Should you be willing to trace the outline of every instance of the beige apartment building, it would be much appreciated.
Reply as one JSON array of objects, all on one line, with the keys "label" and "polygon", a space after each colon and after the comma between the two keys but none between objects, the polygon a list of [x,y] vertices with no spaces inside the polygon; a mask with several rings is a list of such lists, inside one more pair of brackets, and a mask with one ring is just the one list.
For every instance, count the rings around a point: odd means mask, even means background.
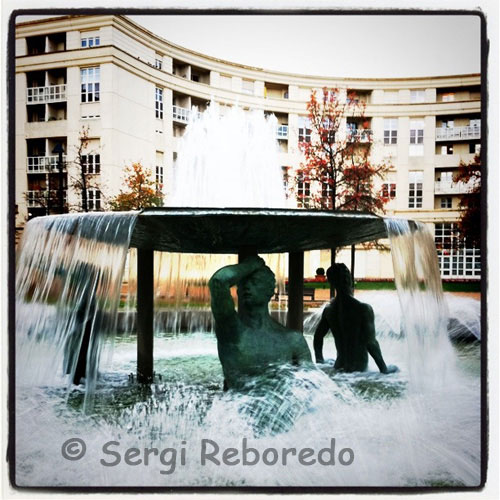
[{"label": "beige apartment building", "polygon": [[[87,189],[89,210],[104,210],[108,200],[122,188],[123,168],[136,160],[151,169],[167,197],[178,147],[193,107],[202,112],[212,101],[224,106],[240,106],[244,109],[258,109],[277,116],[276,138],[279,143],[281,167],[291,175],[303,160],[298,144],[309,137],[306,104],[313,89],[338,88],[344,93],[355,91],[359,99],[366,103],[363,131],[356,130],[356,122],[349,125],[350,132],[366,134],[374,160],[390,160],[392,167],[382,186],[391,199],[387,206],[387,215],[414,219],[430,224],[439,247],[450,242],[459,213],[459,195],[470,188],[453,180],[460,161],[470,162],[481,148],[481,78],[479,74],[417,78],[366,79],[336,78],[290,74],[228,62],[177,46],[148,31],[123,15],[69,16],[19,23],[16,29],[16,119],[15,171],[17,212],[16,227],[21,227],[32,217],[59,212],[58,186],[62,178],[65,204],[72,210],[81,209],[81,195],[72,181],[77,175],[76,156],[82,128],[87,128],[89,141],[81,157],[88,175],[99,181]],[[448,249],[438,251],[443,279],[480,279],[480,249]],[[389,251],[364,250],[357,253],[356,278],[391,277],[392,271]],[[306,276],[314,275],[314,269],[329,262],[328,251],[316,251],[306,261]],[[63,171],[59,170],[58,147],[63,149]],[[349,252],[342,251],[339,259],[349,262]]]}]

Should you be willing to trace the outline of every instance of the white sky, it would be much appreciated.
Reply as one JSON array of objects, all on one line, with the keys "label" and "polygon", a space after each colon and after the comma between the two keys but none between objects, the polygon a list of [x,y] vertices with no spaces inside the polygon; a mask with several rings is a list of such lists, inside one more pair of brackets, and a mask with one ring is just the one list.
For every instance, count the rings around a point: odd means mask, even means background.
[{"label": "white sky", "polygon": [[129,16],[134,20],[156,34],[179,45],[226,60],[263,68],[294,73],[327,76],[366,77],[400,77],[476,73],[480,73],[480,17],[471,15],[414,15],[405,16],[387,15],[310,15],[269,16],[247,15],[225,16],[216,15],[166,16],[153,15]]},{"label": "white sky", "polygon": [[[291,73],[327,76],[373,78],[427,76],[480,73],[480,17],[472,15],[308,15],[241,15],[179,15],[175,16],[155,15],[129,16],[133,20],[159,36],[178,45],[222,59],[252,66]],[[40,16],[28,16],[32,19]]]}]

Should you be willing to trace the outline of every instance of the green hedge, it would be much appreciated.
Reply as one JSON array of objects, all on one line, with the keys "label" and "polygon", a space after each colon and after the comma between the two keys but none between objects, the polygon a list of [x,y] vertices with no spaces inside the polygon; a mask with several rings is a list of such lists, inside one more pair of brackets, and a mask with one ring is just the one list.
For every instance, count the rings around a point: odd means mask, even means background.
[{"label": "green hedge", "polygon": [[[469,282],[443,282],[443,290],[449,292],[481,292],[481,284],[477,281],[471,281]],[[395,285],[393,281],[358,281],[355,285],[355,289],[360,290],[396,290]],[[305,288],[328,289],[330,285],[326,282],[307,282],[303,284]]]}]

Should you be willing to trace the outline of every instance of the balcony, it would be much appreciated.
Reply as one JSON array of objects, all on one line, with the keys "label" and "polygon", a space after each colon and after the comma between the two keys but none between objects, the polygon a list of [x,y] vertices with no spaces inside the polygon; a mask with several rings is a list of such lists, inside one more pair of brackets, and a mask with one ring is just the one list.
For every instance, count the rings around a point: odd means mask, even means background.
[{"label": "balcony", "polygon": [[362,129],[358,130],[347,130],[347,142],[367,143],[371,143],[372,139],[373,133],[371,129]]},{"label": "balcony", "polygon": [[443,127],[439,128],[436,128],[436,141],[464,140],[479,139],[481,138],[481,128],[477,126],[465,126],[461,127],[453,127],[447,128]]},{"label": "balcony", "polygon": [[466,164],[473,162],[476,155],[473,153],[462,153],[460,154],[436,154],[434,157],[434,164],[435,168],[458,168],[461,163]]},{"label": "balcony", "polygon": [[66,119],[54,119],[46,121],[30,122],[25,124],[25,135],[26,139],[33,139],[49,137],[59,137],[68,135],[67,128],[68,124]]},{"label": "balcony", "polygon": [[466,183],[456,182],[458,183],[451,182],[435,181],[435,194],[438,195],[445,194],[443,195],[450,194],[464,194],[469,192],[473,189],[475,185],[473,182]]},{"label": "balcony", "polygon": [[65,83],[60,85],[55,85],[40,87],[33,87],[27,88],[27,104],[40,104],[47,103],[62,102],[66,101],[66,87]]},{"label": "balcony", "polygon": [[[173,120],[179,122],[187,124],[189,121],[191,116],[194,112],[186,108],[181,107],[177,106],[173,106]],[[201,113],[200,112],[196,112],[195,116],[199,118],[201,117]]]},{"label": "balcony", "polygon": [[[48,196],[49,192],[45,190],[30,190],[26,192],[26,197],[27,207],[32,208],[45,207],[49,204],[48,200]],[[58,199],[59,193],[57,190],[51,190],[50,193],[51,205],[57,206],[59,198]],[[63,203],[67,203],[67,190],[63,190]]]},{"label": "balcony", "polygon": [[[29,156],[27,159],[27,173],[44,174],[59,171],[58,166],[58,156]],[[63,155],[63,170],[66,170],[66,157],[67,156]]]},{"label": "balcony", "polygon": [[279,125],[277,128],[276,135],[277,139],[287,139],[288,137],[288,125]]}]

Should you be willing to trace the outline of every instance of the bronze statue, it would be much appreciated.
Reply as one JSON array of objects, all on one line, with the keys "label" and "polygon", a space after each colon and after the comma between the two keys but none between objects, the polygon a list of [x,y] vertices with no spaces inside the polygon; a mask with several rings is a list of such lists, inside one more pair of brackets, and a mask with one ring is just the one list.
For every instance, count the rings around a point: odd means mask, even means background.
[{"label": "bronze statue", "polygon": [[[310,352],[303,335],[299,332],[288,329],[270,317],[268,303],[274,293],[276,283],[274,274],[259,256],[251,256],[239,264],[226,266],[218,270],[210,279],[211,306],[215,321],[215,328],[218,344],[218,352],[225,379],[225,388],[242,388],[249,377],[261,375],[266,368],[280,364],[289,363],[297,365],[312,362]],[[230,289],[237,284],[238,304],[238,312],[236,312]]]},{"label": "bronze statue", "polygon": [[317,363],[324,363],[323,352],[323,339],[331,329],[338,354],[333,368],[347,372],[366,371],[368,364],[368,353],[372,356],[382,374],[392,373],[399,370],[395,365],[386,366],[378,343],[375,335],[374,314],[371,306],[361,302],[353,297],[352,281],[350,272],[344,264],[335,264],[327,270],[327,279],[336,288],[336,296],[324,309],[321,320],[316,329],[314,337],[314,350]]}]

